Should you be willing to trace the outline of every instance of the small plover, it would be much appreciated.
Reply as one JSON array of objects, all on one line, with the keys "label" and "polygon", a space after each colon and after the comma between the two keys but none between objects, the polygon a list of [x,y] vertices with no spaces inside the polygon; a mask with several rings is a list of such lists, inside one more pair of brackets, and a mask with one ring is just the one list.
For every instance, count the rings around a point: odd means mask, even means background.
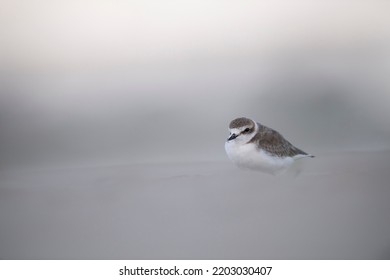
[{"label": "small plover", "polygon": [[257,170],[272,174],[279,174],[290,168],[297,159],[315,156],[308,154],[294,146],[283,137],[279,132],[247,118],[241,117],[231,121],[229,127],[230,135],[225,144],[225,149],[228,156],[234,163],[240,167],[250,169]]}]

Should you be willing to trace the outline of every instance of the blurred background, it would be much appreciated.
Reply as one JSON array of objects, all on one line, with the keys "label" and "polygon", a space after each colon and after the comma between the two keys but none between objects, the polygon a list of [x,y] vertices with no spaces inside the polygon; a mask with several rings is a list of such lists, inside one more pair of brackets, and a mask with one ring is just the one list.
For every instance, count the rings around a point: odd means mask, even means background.
[{"label": "blurred background", "polygon": [[[322,1],[240,0],[187,1],[159,0],[0,0],[0,259],[390,259],[390,173],[390,2],[379,0],[332,0]],[[303,173],[296,178],[272,176],[258,172],[245,172],[235,167],[226,157],[224,147],[230,120],[242,116],[250,117],[281,132],[292,144],[317,157],[308,161]]]},{"label": "blurred background", "polygon": [[364,149],[377,150],[390,149],[390,44],[389,2],[376,0],[310,1],[122,1],[54,1],[50,0],[22,1],[0,0],[0,159],[2,166],[157,161],[226,160],[223,145],[228,133],[227,125],[234,117],[247,116],[278,130],[295,145],[312,154]]}]

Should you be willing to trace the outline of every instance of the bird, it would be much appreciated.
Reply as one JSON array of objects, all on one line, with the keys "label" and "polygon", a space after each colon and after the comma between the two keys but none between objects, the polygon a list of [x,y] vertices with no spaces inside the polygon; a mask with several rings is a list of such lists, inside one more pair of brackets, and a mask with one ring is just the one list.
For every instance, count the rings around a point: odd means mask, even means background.
[{"label": "bird", "polygon": [[303,158],[313,158],[314,156],[303,151],[293,145],[288,141],[277,131],[259,123],[249,118],[241,117],[231,121],[229,125],[229,130],[230,134],[225,143],[225,150],[230,160],[240,168],[260,171],[274,175],[278,175],[283,173],[292,167],[295,162]]}]

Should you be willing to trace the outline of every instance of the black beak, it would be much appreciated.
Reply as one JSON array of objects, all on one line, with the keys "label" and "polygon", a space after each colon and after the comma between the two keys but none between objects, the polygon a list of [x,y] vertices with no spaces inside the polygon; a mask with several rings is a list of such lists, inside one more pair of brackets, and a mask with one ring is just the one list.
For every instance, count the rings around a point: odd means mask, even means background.
[{"label": "black beak", "polygon": [[229,138],[228,137],[227,141],[233,140],[233,139],[237,138],[238,135],[234,134],[231,134]]}]

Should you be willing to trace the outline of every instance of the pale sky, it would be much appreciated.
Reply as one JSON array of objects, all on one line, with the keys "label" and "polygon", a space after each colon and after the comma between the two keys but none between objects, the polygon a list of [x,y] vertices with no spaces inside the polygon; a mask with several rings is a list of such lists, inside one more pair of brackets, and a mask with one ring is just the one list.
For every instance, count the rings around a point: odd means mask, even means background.
[{"label": "pale sky", "polygon": [[73,0],[65,1],[42,0],[30,1],[1,0],[0,23],[0,53],[2,60],[12,64],[18,64],[36,67],[78,67],[117,65],[132,63],[154,63],[159,60],[167,61],[187,59],[207,59],[211,57],[240,57],[244,55],[258,55],[284,48],[302,47],[306,45],[332,47],[342,46],[367,40],[382,42],[389,40],[390,21],[389,17],[390,3],[386,1],[365,1],[353,0],[335,1],[230,1],[226,0],[202,1],[143,1],[106,0],[94,1]]},{"label": "pale sky", "polygon": [[[223,145],[229,120],[238,116],[252,117],[285,133],[292,142],[299,141],[303,150],[307,146],[325,150],[332,146],[342,149],[390,147],[390,131],[388,123],[390,116],[390,30],[390,2],[377,0],[287,1],[144,1],[107,0],[93,1],[60,1],[46,0],[28,1],[0,0],[0,119],[2,127],[0,142],[12,159],[14,151],[22,156],[31,153],[31,158],[47,154],[61,160],[66,156],[77,158],[120,156],[139,159],[156,156],[204,156],[224,158]],[[170,130],[180,131],[173,142]],[[159,145],[154,144],[157,134]]]}]

